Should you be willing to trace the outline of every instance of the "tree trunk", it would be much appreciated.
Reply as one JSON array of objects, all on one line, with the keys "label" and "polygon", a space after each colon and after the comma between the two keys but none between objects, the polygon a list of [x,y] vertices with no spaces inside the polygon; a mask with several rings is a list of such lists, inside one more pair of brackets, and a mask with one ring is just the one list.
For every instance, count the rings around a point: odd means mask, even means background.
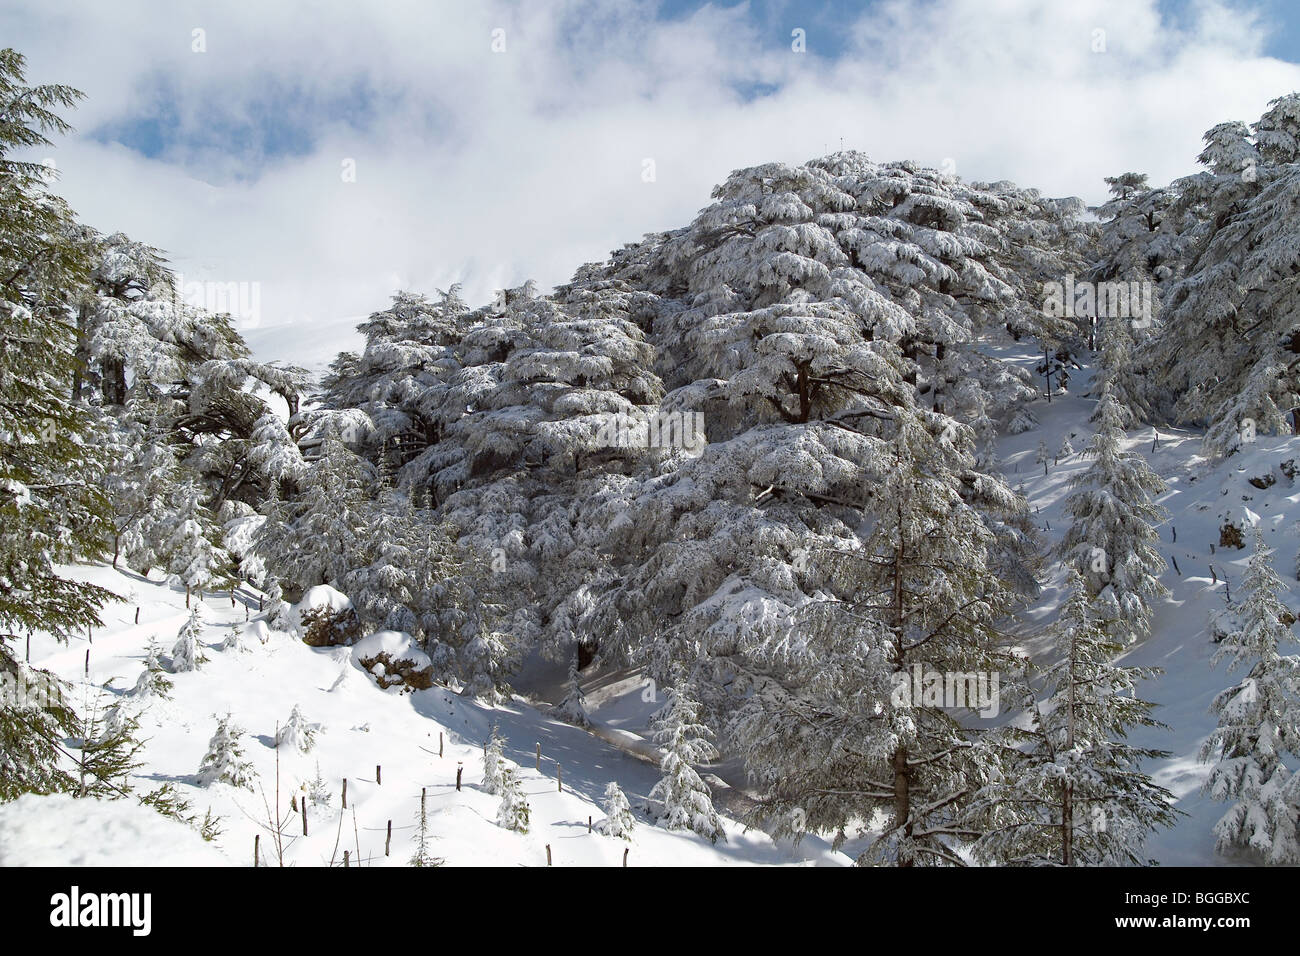
[{"label": "tree trunk", "polygon": [[104,403],[108,405],[121,405],[125,403],[126,384],[125,377],[125,362],[118,358],[106,359],[102,363],[103,378],[101,387]]},{"label": "tree trunk", "polygon": [[75,402],[79,399],[83,385],[84,371],[87,366],[88,359],[85,330],[88,320],[89,307],[84,304],[78,308],[76,324],[77,325],[76,344],[74,359],[73,378],[71,386],[71,400]]},{"label": "tree trunk", "polygon": [[[894,809],[895,819],[903,839],[910,839],[912,828],[910,818],[910,769],[907,762],[907,749],[901,746],[893,754],[892,762],[894,777]],[[905,859],[901,857],[898,862],[899,867],[912,867],[912,861],[910,856]]]},{"label": "tree trunk", "polygon": [[[897,526],[897,542],[895,550],[892,587],[893,620],[892,624],[896,645],[896,666],[899,672],[905,671],[903,621],[904,623],[903,588],[904,535],[902,503],[896,504]],[[910,794],[911,772],[908,762],[908,752],[906,746],[899,746],[891,757],[894,780],[894,810],[896,825],[899,829],[901,839],[910,840],[912,828],[910,817]],[[899,866],[908,867],[913,866],[909,848],[908,857],[899,859]]]}]

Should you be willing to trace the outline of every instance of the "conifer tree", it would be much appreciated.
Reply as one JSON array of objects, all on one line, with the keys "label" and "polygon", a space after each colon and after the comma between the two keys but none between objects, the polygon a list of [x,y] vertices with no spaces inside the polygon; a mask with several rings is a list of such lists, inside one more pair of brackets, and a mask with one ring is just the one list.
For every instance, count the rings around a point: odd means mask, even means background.
[{"label": "conifer tree", "polygon": [[188,590],[192,588],[201,590],[225,576],[223,572],[230,555],[215,542],[220,538],[210,513],[200,502],[201,493],[196,484],[187,478],[172,491],[175,499],[171,515],[170,532],[162,546],[168,573]]},{"label": "conifer tree", "polygon": [[130,795],[131,789],[128,779],[131,773],[143,765],[140,755],[144,743],[138,739],[139,719],[123,711],[121,704],[105,707],[103,694],[96,694],[93,700],[87,702],[77,720],[77,734],[72,742],[76,750],[76,794],[81,797],[92,797],[98,799],[115,799]]},{"label": "conifer tree", "polygon": [[1117,866],[1147,864],[1141,849],[1151,830],[1174,823],[1173,796],[1142,771],[1142,761],[1168,756],[1165,752],[1132,746],[1126,739],[1132,728],[1162,726],[1150,714],[1154,705],[1137,697],[1137,683],[1158,673],[1152,669],[1119,665],[1113,659],[1124,647],[1100,617],[1082,576],[1072,567],[1068,574],[1069,597],[1050,631],[1059,658],[1042,673],[1049,695],[1044,702],[1029,697],[1030,724],[1024,731],[1008,730],[1011,762],[977,797],[974,819],[987,812],[976,828],[975,854],[980,860],[1005,865]]},{"label": "conifer tree", "polygon": [[484,747],[483,789],[486,793],[497,794],[502,792],[506,763],[503,757],[504,741],[494,724],[489,740]]},{"label": "conifer tree", "polygon": [[[35,669],[9,656],[0,660],[0,733],[0,803],[7,802],[27,793],[45,794],[74,791],[76,782],[68,770],[62,742],[77,734],[77,716],[68,700],[66,686],[52,673]],[[20,696],[16,690],[21,687],[25,692]]]},{"label": "conifer tree", "polygon": [[294,704],[288,719],[277,731],[275,741],[277,747],[285,746],[297,752],[304,753],[309,752],[314,746],[320,725],[307,721],[299,706]]},{"label": "conifer tree", "polygon": [[518,778],[517,768],[505,761],[501,769],[499,793],[501,797],[498,809],[497,823],[507,829],[526,834],[529,828],[530,808]]},{"label": "conifer tree", "polygon": [[1293,865],[1300,863],[1299,792],[1286,758],[1300,756],[1300,656],[1293,652],[1297,641],[1290,623],[1294,618],[1280,598],[1286,586],[1273,569],[1260,527],[1255,525],[1253,551],[1243,583],[1245,594],[1239,605],[1238,626],[1223,637],[1212,661],[1227,661],[1230,670],[1248,666],[1248,673],[1239,683],[1217,694],[1211,707],[1219,723],[1201,749],[1201,760],[1213,763],[1202,789],[1216,800],[1232,803],[1215,827],[1217,852],[1244,852],[1269,865]]},{"label": "conifer tree", "polygon": [[1153,602],[1169,593],[1158,578],[1168,566],[1156,546],[1159,539],[1154,526],[1166,513],[1153,499],[1165,490],[1165,483],[1147,465],[1140,453],[1122,451],[1124,413],[1109,386],[1104,386],[1099,404],[1097,430],[1082,454],[1093,461],[1088,470],[1071,482],[1074,488],[1064,505],[1073,522],[1059,545],[1059,554],[1073,565],[1088,583],[1089,593],[1102,599],[1098,616],[1111,622],[1123,640],[1135,641],[1149,633]]},{"label": "conifer tree", "polygon": [[863,483],[872,490],[862,503],[862,523],[871,530],[860,545],[817,549],[809,563],[810,595],[782,606],[737,589],[757,633],[724,634],[708,646],[742,692],[726,725],[727,737],[745,757],[763,801],[759,817],[777,821],[777,835],[799,837],[804,832],[832,832],[839,846],[864,819],[881,821],[858,860],[863,864],[964,865],[958,846],[968,838],[967,804],[996,770],[997,750],[981,746],[981,733],[961,719],[965,707],[983,706],[964,695],[950,704],[911,693],[915,670],[978,676],[1011,672],[1014,662],[998,627],[1022,599],[999,560],[996,516],[1008,521],[1024,513],[1024,502],[998,479],[972,472],[972,431],[943,416],[900,405],[891,411],[893,435],[877,443]]},{"label": "conifer tree", "polygon": [[57,111],[71,108],[82,94],[66,85],[27,85],[24,56],[11,49],[0,49],[0,290],[0,524],[0,678],[42,685],[49,691],[46,706],[30,707],[0,692],[0,800],[10,800],[26,792],[47,793],[72,789],[76,783],[60,765],[64,758],[61,740],[75,735],[75,717],[56,679],[21,664],[10,645],[24,633],[45,632],[62,641],[102,624],[99,610],[116,596],[104,588],[62,576],[58,566],[102,554],[111,533],[111,509],[101,490],[106,464],[100,426],[93,410],[69,396],[77,370],[74,314],[87,291],[93,250],[67,205],[47,189],[46,168],[38,162],[16,159],[13,152],[51,146],[48,134],[70,131]]},{"label": "conifer tree", "polygon": [[142,701],[154,698],[167,699],[171,696],[171,682],[160,659],[160,653],[156,637],[151,637],[142,671],[132,692],[133,696]]},{"label": "conifer tree", "polygon": [[409,862],[412,867],[434,867],[443,865],[443,858],[433,856],[430,851],[430,837],[425,797],[422,794],[420,808],[417,818],[417,829],[415,850]]},{"label": "conifer tree", "polygon": [[690,695],[689,685],[682,685],[671,693],[669,701],[653,724],[654,740],[662,751],[660,767],[663,776],[651,791],[650,798],[660,804],[667,828],[672,830],[689,829],[709,839],[711,843],[727,839],[722,823],[712,804],[711,792],[692,765],[717,759],[719,753],[709,740],[710,732],[699,720],[699,705]]},{"label": "conifer tree", "polygon": [[223,782],[235,787],[252,789],[252,782],[256,776],[251,763],[245,756],[243,748],[243,732],[228,715],[218,718],[218,725],[210,741],[197,775],[197,781],[200,786],[207,787],[217,782]]},{"label": "conifer tree", "polygon": [[200,608],[196,606],[192,609],[189,617],[178,633],[178,638],[171,651],[171,673],[177,673],[196,671],[200,664],[206,661],[199,642],[204,626]]},{"label": "conifer tree", "polygon": [[631,835],[635,827],[635,819],[625,794],[614,780],[607,784],[604,796],[604,807],[607,815],[595,825],[602,834],[618,839],[631,840]]},{"label": "conifer tree", "polygon": [[565,698],[554,710],[555,715],[560,719],[575,726],[584,727],[590,726],[590,719],[586,710],[585,698],[583,694],[575,655],[570,661],[568,671]]},{"label": "conifer tree", "polygon": [[92,411],[68,398],[75,367],[75,332],[69,320],[88,278],[89,252],[65,203],[47,191],[43,165],[13,158],[13,151],[50,145],[46,133],[64,133],[70,128],[55,110],[71,107],[81,94],[69,87],[56,85],[27,86],[24,75],[25,59],[11,48],[0,50],[0,100],[7,104],[0,125],[0,325],[5,333],[0,338],[0,660],[12,658],[8,645],[20,632],[45,631],[62,640],[101,625],[98,610],[114,596],[103,588],[61,577],[57,565],[100,554],[111,530],[111,513],[99,487],[104,471]]}]

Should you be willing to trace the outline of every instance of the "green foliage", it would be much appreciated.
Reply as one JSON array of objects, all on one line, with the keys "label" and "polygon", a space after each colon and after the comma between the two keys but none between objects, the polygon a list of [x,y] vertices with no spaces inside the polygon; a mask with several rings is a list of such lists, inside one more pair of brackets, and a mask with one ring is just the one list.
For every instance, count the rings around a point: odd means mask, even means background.
[{"label": "green foliage", "polygon": [[54,565],[101,552],[110,530],[110,511],[99,487],[106,464],[97,451],[91,412],[67,398],[75,369],[75,334],[67,316],[84,290],[89,266],[88,253],[68,206],[45,190],[42,166],[9,158],[11,149],[49,144],[45,132],[64,132],[68,127],[51,109],[72,104],[79,94],[64,86],[26,86],[23,75],[24,58],[10,49],[0,51],[0,100],[9,104],[0,120],[0,324],[6,332],[0,339],[0,637],[11,639],[16,631],[44,630],[62,639],[101,623],[97,612],[113,595],[100,587],[67,580],[55,573]]}]

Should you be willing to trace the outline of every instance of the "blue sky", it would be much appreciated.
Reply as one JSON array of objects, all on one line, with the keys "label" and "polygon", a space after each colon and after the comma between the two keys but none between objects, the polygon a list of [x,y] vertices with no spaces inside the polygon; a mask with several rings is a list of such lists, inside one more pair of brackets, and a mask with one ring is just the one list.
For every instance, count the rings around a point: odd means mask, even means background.
[{"label": "blue sky", "polygon": [[[687,223],[731,170],[767,161],[800,162],[845,145],[879,160],[910,159],[975,180],[1010,179],[1050,194],[1102,200],[1105,176],[1138,169],[1158,183],[1193,172],[1203,130],[1226,119],[1255,120],[1270,98],[1300,87],[1300,4],[1274,0],[898,0],[698,4],[675,0],[385,0],[360,6],[352,0],[184,0],[166,5],[138,0],[8,0],[0,10],[0,36],[28,56],[30,80],[71,83],[88,95],[71,119],[77,129],[46,156],[60,169],[59,188],[89,223],[161,246],[188,277],[261,283],[262,317],[244,333],[255,343],[327,353],[398,288],[428,291],[461,281],[471,302],[533,277],[545,288],[641,234]],[[806,52],[790,48],[794,28],[805,30]]]}]

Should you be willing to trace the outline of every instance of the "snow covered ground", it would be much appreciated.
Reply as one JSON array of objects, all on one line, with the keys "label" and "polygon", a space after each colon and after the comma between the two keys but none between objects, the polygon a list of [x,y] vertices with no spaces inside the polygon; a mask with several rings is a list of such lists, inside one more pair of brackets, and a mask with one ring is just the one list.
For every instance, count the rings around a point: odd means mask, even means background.
[{"label": "snow covered ground", "polygon": [[[650,716],[660,703],[635,671],[588,672],[583,679],[594,730],[587,732],[547,717],[546,704],[561,697],[563,673],[535,666],[519,684],[530,698],[495,707],[436,688],[409,693],[380,689],[347,648],[312,648],[257,621],[257,596],[249,592],[207,594],[203,643],[207,660],[196,672],[173,675],[172,699],[150,702],[141,712],[146,764],[132,783],[140,793],[172,782],[201,818],[208,809],[221,818],[222,835],[207,845],[190,829],[121,801],[111,807],[59,797],[28,797],[0,811],[0,864],[251,862],[257,834],[265,866],[281,862],[269,817],[280,806],[285,865],[342,865],[344,849],[363,865],[406,865],[412,855],[422,791],[426,792],[432,854],[454,865],[545,865],[549,844],[553,865],[621,865],[624,846],[630,846],[629,865],[847,864],[851,858],[813,837],[792,848],[729,820],[725,844],[659,828],[639,809],[659,776],[646,735]],[[1198,794],[1208,767],[1197,762],[1197,750],[1213,728],[1210,699],[1240,676],[1212,666],[1206,619],[1239,581],[1250,551],[1219,547],[1220,526],[1260,521],[1282,578],[1294,582],[1300,491],[1282,463],[1300,459],[1300,439],[1262,436],[1224,464],[1213,466],[1200,455],[1199,435],[1181,431],[1153,431],[1149,428],[1129,434],[1170,488],[1160,501],[1170,514],[1160,531],[1170,596],[1155,609],[1153,636],[1127,652],[1125,662],[1164,668],[1143,690],[1168,730],[1139,730],[1134,742],[1171,752],[1149,768],[1187,816],[1149,843],[1149,854],[1165,864],[1214,865],[1212,826],[1224,808]],[[129,705],[151,636],[168,652],[187,616],[184,593],[162,582],[102,566],[81,566],[68,573],[113,589],[125,600],[105,610],[106,625],[87,642],[64,646],[36,636],[31,661],[72,681],[81,707],[99,686]],[[1023,489],[1050,544],[1064,531],[1063,503],[1071,480],[1088,466],[1077,452],[1047,466],[1035,462],[1040,441],[1055,455],[1065,438],[1080,451],[1091,436],[1088,370],[1075,373],[1069,394],[1030,406],[1041,427],[1002,439],[998,455],[1012,485]],[[495,723],[506,740],[506,757],[519,764],[532,815],[530,833],[518,834],[496,824],[497,798],[481,790],[482,747]],[[228,713],[247,733],[244,747],[260,778],[254,790],[197,785],[196,774],[219,715]],[[632,844],[587,831],[604,814],[598,801],[608,781],[617,780],[639,814]],[[281,747],[277,796],[275,732],[296,704],[320,729],[314,749],[305,755]],[[1043,653],[1034,632],[1052,619],[1063,596],[1061,571],[1054,566],[1041,598],[1018,629],[1029,651]],[[749,804],[740,767],[734,760],[710,769],[719,811],[738,817]],[[289,799],[318,773],[331,791],[328,805],[308,804],[308,837]],[[219,649],[233,629],[243,636],[244,651]],[[1300,608],[1300,590],[1294,584],[1287,600]],[[348,810],[340,808],[343,778],[347,779]],[[48,822],[56,818],[65,832],[56,839]],[[457,766],[463,767],[462,790],[455,790]],[[389,821],[392,849],[384,855]]]},{"label": "snow covered ground", "polygon": [[[195,672],[174,674],[171,700],[152,700],[141,712],[146,764],[131,783],[141,793],[172,782],[201,818],[208,809],[221,818],[222,835],[205,845],[193,830],[122,800],[106,805],[63,798],[28,798],[0,812],[0,864],[104,864],[231,862],[251,866],[255,836],[259,835],[263,866],[280,863],[268,807],[281,809],[285,865],[342,865],[344,850],[363,865],[406,865],[413,854],[422,791],[426,792],[431,853],[454,865],[545,865],[549,843],[553,865],[622,866],[624,846],[630,847],[627,865],[846,864],[850,860],[814,838],[793,849],[729,821],[725,844],[657,827],[641,812],[631,844],[588,831],[588,819],[602,819],[601,797],[609,780],[617,780],[636,809],[658,779],[658,768],[582,730],[558,722],[520,701],[495,708],[437,688],[409,693],[381,689],[354,661],[350,648],[311,648],[287,633],[270,631],[256,619],[256,595],[224,592],[205,596],[203,650],[208,660]],[[85,641],[62,647],[38,636],[32,640],[32,661],[72,681],[79,708],[101,687],[128,706],[152,636],[166,653],[188,616],[184,593],[158,581],[102,566],[82,566],[68,573],[111,588],[126,600],[105,610],[105,627]],[[506,740],[506,757],[518,763],[531,811],[531,831],[520,835],[496,824],[498,798],[481,791],[482,747],[495,723]],[[195,778],[219,716],[228,713],[247,732],[243,743],[259,777],[254,791],[220,783],[200,788]],[[295,705],[321,730],[308,754],[281,748],[277,799],[275,734]],[[332,791],[329,806],[308,804],[308,835],[303,838],[301,816],[289,810],[291,798],[318,773]],[[52,844],[42,836],[55,818],[77,835]],[[219,649],[234,627],[244,637],[245,651]],[[343,778],[347,779],[348,810],[340,807]],[[150,848],[174,844],[173,850],[156,855]],[[455,787],[457,767],[463,767],[462,790]],[[392,824],[391,850],[385,855],[389,820]],[[84,676],[86,650],[90,651],[89,677]]]},{"label": "snow covered ground", "polygon": [[[1154,715],[1168,730],[1138,728],[1130,738],[1135,745],[1169,750],[1170,756],[1147,767],[1155,780],[1175,794],[1177,808],[1187,814],[1174,828],[1156,832],[1147,847],[1148,855],[1165,865],[1222,865],[1231,862],[1214,853],[1213,825],[1227,808],[1198,793],[1210,767],[1197,761],[1198,750],[1216,724],[1209,710],[1213,696],[1245,675],[1209,665],[1215,647],[1205,627],[1210,611],[1224,607],[1229,588],[1237,586],[1250,557],[1249,534],[1242,550],[1220,547],[1220,529],[1227,521],[1243,528],[1259,520],[1277,572],[1291,587],[1285,598],[1293,611],[1300,607],[1295,561],[1300,544],[1300,485],[1282,471],[1284,461],[1300,462],[1300,438],[1261,435],[1223,463],[1214,466],[1203,457],[1199,433],[1160,428],[1157,448],[1155,431],[1149,427],[1131,432],[1125,448],[1140,451],[1169,487],[1157,501],[1168,511],[1168,520],[1159,527],[1162,553],[1171,566],[1161,579],[1171,594],[1155,606],[1151,636],[1121,657],[1122,663],[1162,668],[1163,674],[1142,686],[1142,696],[1158,704]],[[1083,450],[1093,431],[1088,420],[1096,402],[1083,396],[1091,381],[1087,368],[1071,379],[1071,395],[1030,406],[1041,427],[1001,441],[1000,462],[1013,487],[1022,487],[1050,543],[1055,544],[1068,522],[1062,508],[1072,480],[1089,466],[1078,453],[1048,466],[1047,476],[1035,461],[1039,441],[1044,441],[1054,456],[1067,436],[1076,450]],[[1030,631],[1052,620],[1063,597],[1063,577],[1058,568],[1045,587],[1041,602],[1029,612]],[[1251,477],[1267,482],[1270,475],[1274,483],[1264,490],[1250,484]],[[1041,650],[1029,639],[1027,649]]]}]

